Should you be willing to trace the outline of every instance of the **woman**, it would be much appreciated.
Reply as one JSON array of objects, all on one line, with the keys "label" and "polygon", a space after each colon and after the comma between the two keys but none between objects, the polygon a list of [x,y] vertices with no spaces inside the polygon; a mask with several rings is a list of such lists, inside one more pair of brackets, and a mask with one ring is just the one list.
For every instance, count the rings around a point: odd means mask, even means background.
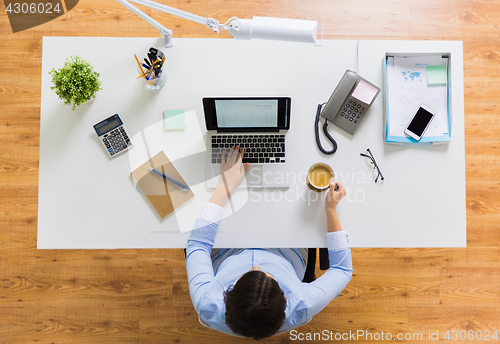
[{"label": "woman", "polygon": [[[298,327],[306,323],[323,309],[342,291],[352,278],[352,261],[347,235],[342,229],[337,215],[336,208],[341,199],[346,195],[346,191],[339,182],[330,181],[330,188],[325,201],[325,208],[327,219],[327,242],[329,254],[330,268],[321,277],[310,283],[302,283],[305,272],[307,253],[304,249],[297,248],[271,249],[228,249],[212,250],[219,222],[222,216],[224,206],[231,192],[243,179],[248,164],[241,164],[244,150],[240,151],[238,146],[223,156],[219,184],[210,200],[205,206],[196,222],[190,238],[186,252],[186,267],[188,276],[190,295],[201,322],[211,328],[228,334],[249,337],[257,340]],[[339,190],[334,191],[335,184]]]}]

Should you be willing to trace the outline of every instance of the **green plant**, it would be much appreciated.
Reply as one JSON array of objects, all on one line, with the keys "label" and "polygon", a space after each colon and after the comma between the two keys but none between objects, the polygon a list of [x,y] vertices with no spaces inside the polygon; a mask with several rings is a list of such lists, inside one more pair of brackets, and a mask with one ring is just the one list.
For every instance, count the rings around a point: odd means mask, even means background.
[{"label": "green plant", "polygon": [[52,77],[53,86],[51,88],[57,94],[60,99],[64,100],[65,104],[73,106],[72,110],[74,111],[76,106],[84,103],[93,98],[96,93],[100,90],[102,90],[99,78],[99,73],[95,72],[92,66],[86,61],[77,56],[72,56],[67,59],[65,65],[60,69],[52,69],[49,73]]}]

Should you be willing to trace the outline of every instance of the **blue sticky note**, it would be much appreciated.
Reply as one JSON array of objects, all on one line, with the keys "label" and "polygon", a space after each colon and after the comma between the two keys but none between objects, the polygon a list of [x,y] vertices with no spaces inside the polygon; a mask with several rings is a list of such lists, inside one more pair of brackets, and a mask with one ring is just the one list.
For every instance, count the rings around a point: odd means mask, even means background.
[{"label": "blue sticky note", "polygon": [[446,65],[430,65],[426,67],[427,81],[427,85],[430,86],[446,86],[447,84],[447,69]]},{"label": "blue sticky note", "polygon": [[185,110],[183,109],[175,109],[173,110],[165,110],[164,113],[164,129],[177,130],[184,130],[185,128]]}]

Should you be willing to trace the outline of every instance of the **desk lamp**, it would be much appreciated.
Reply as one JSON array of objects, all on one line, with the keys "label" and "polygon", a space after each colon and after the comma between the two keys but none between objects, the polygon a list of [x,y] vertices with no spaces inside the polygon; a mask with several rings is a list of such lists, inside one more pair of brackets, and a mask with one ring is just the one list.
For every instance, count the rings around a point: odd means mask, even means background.
[{"label": "desk lamp", "polygon": [[[318,25],[316,21],[283,18],[261,17],[253,17],[253,19],[240,19],[236,17],[230,18],[226,23],[222,24],[211,18],[206,18],[196,15],[148,0],[129,0],[132,2],[152,8],[186,19],[205,25],[218,34],[221,29],[228,30],[231,36],[236,39],[248,40],[253,39],[263,39],[289,41],[312,43],[316,45],[322,45],[317,43],[317,28],[319,26],[323,29],[322,25]],[[126,0],[117,0],[117,1],[149,23],[158,29],[161,35],[165,37],[165,47],[172,47],[172,42],[171,38],[173,32],[162,25],[143,12]]]}]

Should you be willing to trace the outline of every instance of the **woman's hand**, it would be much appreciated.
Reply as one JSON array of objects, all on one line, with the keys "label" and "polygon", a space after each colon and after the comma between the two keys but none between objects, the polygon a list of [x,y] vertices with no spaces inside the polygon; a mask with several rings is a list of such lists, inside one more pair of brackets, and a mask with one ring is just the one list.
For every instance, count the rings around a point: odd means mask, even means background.
[{"label": "woman's hand", "polygon": [[[330,188],[326,196],[325,203],[325,209],[327,217],[327,231],[332,232],[341,231],[342,229],[336,211],[336,207],[341,200],[347,193],[343,186],[339,182],[335,182],[333,178],[330,181]],[[337,186],[337,190],[335,190],[335,186]]]},{"label": "woman's hand", "polygon": [[244,148],[240,152],[239,146],[231,147],[231,151],[227,154],[223,152],[221,163],[221,171],[219,184],[210,201],[211,202],[223,206],[232,190],[241,182],[249,165],[249,163],[242,164],[242,160],[244,153]]},{"label": "woman's hand", "polygon": [[[338,204],[346,194],[347,192],[346,191],[340,182],[335,182],[333,178],[330,181],[330,188],[327,195],[326,194],[325,205],[325,210],[327,214],[328,215],[329,215],[336,212],[336,208]],[[335,190],[336,185],[337,186],[337,190]]]},{"label": "woman's hand", "polygon": [[223,152],[221,163],[221,173],[220,178],[219,185],[224,187],[228,195],[242,180],[249,163],[242,164],[242,160],[244,153],[244,149],[239,150],[239,144],[236,148],[232,146],[229,153]]},{"label": "woman's hand", "polygon": [[[330,181],[330,187],[326,196],[325,203],[325,209],[327,213],[336,210],[336,207],[341,200],[346,194],[347,193],[346,191],[340,182],[335,182],[333,178]],[[337,186],[337,190],[335,190],[335,186]]]}]

